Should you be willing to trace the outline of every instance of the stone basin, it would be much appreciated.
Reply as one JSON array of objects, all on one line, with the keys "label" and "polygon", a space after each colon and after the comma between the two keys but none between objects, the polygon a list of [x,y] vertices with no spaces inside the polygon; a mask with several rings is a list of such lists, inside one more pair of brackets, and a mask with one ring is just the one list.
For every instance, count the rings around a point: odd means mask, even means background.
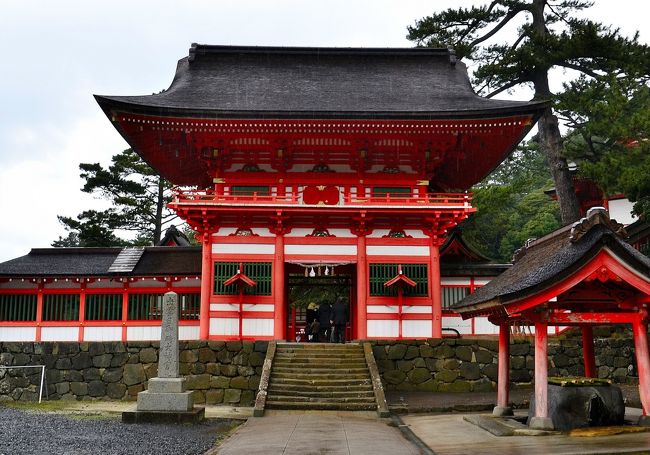
[{"label": "stone basin", "polygon": [[[619,387],[611,385],[604,381],[594,380],[590,378],[549,378],[548,391],[548,416],[552,421],[555,430],[566,431],[577,428],[600,426],[622,425],[624,421],[625,409],[622,392]],[[534,393],[531,397],[528,418],[528,424],[535,412]]]}]

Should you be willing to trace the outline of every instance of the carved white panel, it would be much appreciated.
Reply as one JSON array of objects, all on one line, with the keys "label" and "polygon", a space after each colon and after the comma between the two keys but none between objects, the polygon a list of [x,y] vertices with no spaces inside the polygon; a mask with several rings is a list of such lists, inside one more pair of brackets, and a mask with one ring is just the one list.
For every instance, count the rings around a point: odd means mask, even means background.
[{"label": "carved white panel", "polygon": [[118,326],[113,326],[109,327],[86,327],[84,330],[84,341],[120,341],[122,336],[122,328]]},{"label": "carved white panel", "polygon": [[36,341],[36,327],[14,327],[0,326],[0,341]]},{"label": "carved white panel", "polygon": [[41,332],[41,341],[78,341],[79,330],[78,327],[42,327]]}]

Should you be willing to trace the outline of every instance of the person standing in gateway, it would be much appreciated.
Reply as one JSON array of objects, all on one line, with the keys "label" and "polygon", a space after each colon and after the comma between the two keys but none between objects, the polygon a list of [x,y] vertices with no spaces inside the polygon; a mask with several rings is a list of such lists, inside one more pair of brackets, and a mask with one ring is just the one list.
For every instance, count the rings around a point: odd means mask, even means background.
[{"label": "person standing in gateway", "polygon": [[348,308],[344,297],[339,296],[334,304],[332,308],[332,323],[334,332],[333,333],[333,342],[345,343],[345,333],[348,320]]}]

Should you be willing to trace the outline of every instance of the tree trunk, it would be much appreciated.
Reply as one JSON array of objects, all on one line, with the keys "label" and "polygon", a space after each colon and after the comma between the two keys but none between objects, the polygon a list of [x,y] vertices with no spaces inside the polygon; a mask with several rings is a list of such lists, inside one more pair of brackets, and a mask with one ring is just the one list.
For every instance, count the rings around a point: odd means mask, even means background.
[{"label": "tree trunk", "polygon": [[562,142],[557,119],[549,107],[541,117],[538,123],[540,145],[547,158],[548,162],[555,185],[556,194],[559,202],[561,219],[564,226],[580,219],[580,207],[573,183],[573,177],[570,171],[567,161],[562,155]]},{"label": "tree trunk", "polygon": [[154,224],[153,242],[155,246],[160,242],[161,238],[162,228],[162,215],[164,203],[164,186],[162,177],[158,176],[158,193],[156,203],[155,226]]},{"label": "tree trunk", "polygon": [[[555,185],[556,194],[559,202],[562,223],[566,225],[580,219],[580,207],[573,183],[573,179],[566,159],[562,154],[563,145],[558,125],[557,117],[553,115],[551,108],[547,108],[538,122],[540,148],[547,157],[548,162]],[[537,39],[542,43],[548,33],[545,22],[544,11],[548,0],[533,0],[532,10],[533,22],[533,29]],[[536,67],[534,77],[535,99],[550,99],[552,95],[549,85],[548,78],[549,67]]]}]

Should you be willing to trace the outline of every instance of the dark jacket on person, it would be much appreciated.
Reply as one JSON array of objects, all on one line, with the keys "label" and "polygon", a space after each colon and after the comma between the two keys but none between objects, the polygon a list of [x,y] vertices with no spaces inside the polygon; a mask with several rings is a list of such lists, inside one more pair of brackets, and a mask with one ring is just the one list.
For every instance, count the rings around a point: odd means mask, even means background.
[{"label": "dark jacket on person", "polygon": [[331,328],[332,312],[332,308],[326,301],[319,306],[318,313],[318,318],[320,325],[320,329]]},{"label": "dark jacket on person", "polygon": [[348,308],[347,304],[339,300],[332,307],[332,320],[335,325],[343,325],[347,323],[348,319]]}]

